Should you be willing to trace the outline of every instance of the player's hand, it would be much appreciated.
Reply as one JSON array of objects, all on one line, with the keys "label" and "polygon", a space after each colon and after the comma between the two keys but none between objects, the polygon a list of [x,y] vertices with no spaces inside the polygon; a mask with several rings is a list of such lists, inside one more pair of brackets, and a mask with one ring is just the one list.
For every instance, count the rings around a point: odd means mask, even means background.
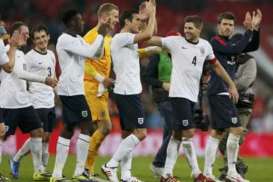
[{"label": "player's hand", "polygon": [[4,123],[0,123],[0,137],[3,137],[5,135],[6,131],[5,124]]},{"label": "player's hand", "polygon": [[54,78],[48,77],[47,76],[45,83],[47,85],[53,88],[57,86],[58,80]]},{"label": "player's hand", "polygon": [[20,31],[14,31],[14,32],[10,39],[9,38],[9,43],[11,47],[19,47],[23,46],[25,41],[24,40],[23,36],[18,32]]},{"label": "player's hand", "polygon": [[252,18],[250,12],[248,11],[245,16],[245,20],[244,20],[243,24],[247,30],[251,30],[252,28]]},{"label": "player's hand", "polygon": [[154,4],[150,1],[149,1],[145,3],[145,8],[144,12],[150,17],[151,17],[155,14],[156,10],[156,8]]},{"label": "player's hand", "polygon": [[104,87],[107,88],[111,87],[114,83],[114,80],[110,78],[105,78],[102,83],[103,83]]},{"label": "player's hand", "polygon": [[163,82],[162,86],[164,90],[169,92],[170,88],[170,83],[166,82]]},{"label": "player's hand", "polygon": [[229,91],[229,96],[233,103],[236,104],[238,102],[239,96],[237,89],[234,83],[231,87],[229,87],[228,93]]},{"label": "player's hand", "polygon": [[262,20],[262,11],[261,13],[260,9],[256,9],[258,10],[252,12],[252,26],[254,30],[258,30],[260,26],[260,24]]}]

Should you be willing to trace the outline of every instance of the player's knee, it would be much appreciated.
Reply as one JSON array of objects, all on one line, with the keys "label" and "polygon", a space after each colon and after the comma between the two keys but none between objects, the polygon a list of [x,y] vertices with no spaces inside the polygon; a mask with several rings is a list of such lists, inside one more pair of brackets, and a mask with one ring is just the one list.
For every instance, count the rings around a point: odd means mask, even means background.
[{"label": "player's knee", "polygon": [[48,143],[50,138],[50,134],[48,133],[44,133],[43,136],[43,142]]},{"label": "player's knee", "polygon": [[136,129],[134,132],[134,133],[140,141],[144,140],[147,134],[147,130],[145,129]]},{"label": "player's knee", "polygon": [[236,127],[234,128],[230,128],[230,133],[235,134],[233,135],[241,136],[242,135],[244,131],[242,127]]},{"label": "player's knee", "polygon": [[182,132],[180,131],[174,131],[173,134],[173,138],[177,140],[182,140]]},{"label": "player's knee", "polygon": [[107,121],[103,122],[104,123],[100,126],[102,127],[99,127],[100,131],[105,135],[107,135],[111,132],[112,128],[112,126],[111,122]]},{"label": "player's knee", "polygon": [[122,129],[121,136],[123,139],[127,137],[128,136],[133,133],[133,130],[123,130]]},{"label": "player's knee", "polygon": [[30,132],[30,136],[33,137],[42,137],[43,133],[43,129],[42,128],[38,128],[36,129],[35,129]]},{"label": "player's knee", "polygon": [[185,137],[187,139],[193,138],[195,133],[195,129],[187,129],[189,130],[184,130],[183,133],[183,137]]},{"label": "player's knee", "polygon": [[214,138],[222,139],[224,135],[224,131],[219,130],[215,130],[213,128],[210,132],[210,136]]},{"label": "player's knee", "polygon": [[90,122],[81,122],[79,126],[80,129],[82,134],[89,135],[93,134],[95,130],[94,129],[93,124]]}]

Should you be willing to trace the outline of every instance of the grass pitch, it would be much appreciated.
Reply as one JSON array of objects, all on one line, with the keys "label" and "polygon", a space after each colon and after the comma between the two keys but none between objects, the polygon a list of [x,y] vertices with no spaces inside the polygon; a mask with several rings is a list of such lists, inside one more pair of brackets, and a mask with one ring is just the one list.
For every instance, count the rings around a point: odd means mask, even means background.
[{"label": "grass pitch", "polygon": [[[248,179],[252,182],[273,182],[273,158],[244,158],[249,166],[249,171],[247,175],[247,179]],[[133,175],[138,177],[142,180],[146,182],[157,182],[160,180],[153,176],[150,170],[150,165],[152,161],[153,157],[136,157],[133,161],[133,167],[132,171]],[[28,157],[23,158],[21,162],[20,169],[20,178],[16,180],[12,179],[12,182],[32,182],[32,161],[30,156],[26,156]],[[191,182],[193,181],[190,175],[190,170],[184,158],[179,158],[179,160],[177,161],[174,173],[176,177],[177,176],[184,182]],[[64,170],[64,175],[70,178],[73,174],[75,163],[75,156],[70,155]],[[9,176],[10,170],[9,171],[8,157],[4,157],[0,168],[1,173],[5,174],[5,175]],[[106,157],[99,157],[96,163],[96,171],[103,177],[104,177],[100,171],[100,166],[104,163],[110,158]],[[222,161],[219,157],[216,162],[214,170],[215,175],[219,175],[218,168],[222,166]],[[52,172],[55,159],[52,155],[49,162],[49,167],[47,168]],[[203,168],[203,158],[200,158],[199,161],[200,167]]]}]

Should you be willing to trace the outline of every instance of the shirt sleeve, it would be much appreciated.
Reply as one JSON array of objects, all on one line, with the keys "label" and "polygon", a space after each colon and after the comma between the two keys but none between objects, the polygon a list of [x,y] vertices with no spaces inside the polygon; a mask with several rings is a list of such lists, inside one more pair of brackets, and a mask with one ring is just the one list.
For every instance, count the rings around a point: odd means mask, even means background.
[{"label": "shirt sleeve", "polygon": [[2,40],[0,40],[0,65],[3,65],[9,62],[9,59],[6,52],[6,49]]},{"label": "shirt sleeve", "polygon": [[25,70],[24,71],[24,67],[21,61],[15,61],[15,65],[14,67],[13,74],[14,74],[20,79],[27,80],[25,81],[39,82],[44,83],[46,79],[47,78],[36,74],[31,73]]},{"label": "shirt sleeve", "polygon": [[246,31],[246,32],[240,40],[236,42],[230,41],[225,41],[218,36],[213,37],[211,41],[211,45],[212,45],[214,51],[226,55],[237,55],[243,52],[251,41],[252,39],[253,32],[251,31]]},{"label": "shirt sleeve", "polygon": [[117,37],[116,35],[112,41],[113,45],[112,46],[116,48],[120,47],[124,47],[128,45],[132,45],[134,44],[134,40],[135,34],[129,33],[121,33],[117,35]]},{"label": "shirt sleeve", "polygon": [[63,43],[63,49],[74,54],[87,58],[96,58],[96,55],[101,53],[101,50],[103,46],[103,36],[99,35],[98,35],[93,43],[91,44],[86,43],[83,39],[79,38],[70,37],[65,41]]},{"label": "shirt sleeve", "polygon": [[174,42],[175,37],[173,36],[169,36],[167,37],[161,38],[161,42],[162,46],[166,48],[171,51],[174,47],[175,41]]},{"label": "shirt sleeve", "polygon": [[210,43],[207,43],[206,50],[207,48],[207,53],[206,60],[209,61],[210,64],[214,64],[216,62],[216,58],[213,51],[212,47]]}]

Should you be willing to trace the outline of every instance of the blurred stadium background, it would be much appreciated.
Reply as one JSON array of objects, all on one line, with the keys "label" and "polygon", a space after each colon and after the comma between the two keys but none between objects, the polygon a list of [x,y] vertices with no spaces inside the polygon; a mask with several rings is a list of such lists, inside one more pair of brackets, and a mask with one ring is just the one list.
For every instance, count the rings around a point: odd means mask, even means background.
[{"label": "blurred stadium background", "polygon": [[[206,24],[203,37],[209,39],[216,31],[216,18],[219,13],[225,11],[233,11],[237,18],[237,31],[242,32],[242,24],[246,11],[251,11],[257,8],[261,9],[263,14],[263,18],[261,30],[261,44],[260,49],[252,54],[256,59],[258,67],[258,77],[255,85],[256,99],[252,118],[248,128],[250,132],[247,137],[246,142],[243,146],[241,153],[248,156],[267,157],[273,157],[273,96],[273,25],[272,13],[273,9],[273,0],[158,0],[157,14],[159,35],[163,35],[170,30],[179,30],[183,22],[183,17],[192,14],[198,14],[204,18]],[[60,20],[60,15],[64,10],[72,7],[83,10],[86,26],[86,31],[96,25],[96,11],[99,5],[104,2],[112,2],[119,6],[121,11],[128,9],[137,7],[138,1],[134,0],[56,0],[52,1],[48,0],[0,0],[0,19],[4,21],[7,28],[16,20],[22,20],[31,25],[43,23],[49,27],[51,38],[50,49],[54,50],[56,41],[64,28]],[[160,129],[162,126],[162,121],[155,105],[152,100],[149,90],[144,85],[143,100],[145,105],[146,115],[150,128],[150,135],[143,143],[139,145],[136,153],[141,155],[154,154],[161,143],[161,138]],[[119,130],[118,113],[113,103],[110,103],[110,109],[114,125],[113,133],[106,140],[100,150],[101,154],[112,154],[115,150],[116,145],[119,143]],[[5,144],[3,150],[8,153],[12,153],[17,149],[13,146],[19,147],[27,136],[22,135],[19,131],[16,136],[8,140]],[[202,155],[204,152],[206,133],[199,132],[196,138],[195,142],[198,147],[198,154]],[[58,132],[58,128],[62,127],[59,123],[52,139],[50,151],[54,153],[55,149],[55,143]],[[61,121],[61,107],[57,106],[58,120]],[[144,70],[148,60],[142,60],[142,67]]]}]

